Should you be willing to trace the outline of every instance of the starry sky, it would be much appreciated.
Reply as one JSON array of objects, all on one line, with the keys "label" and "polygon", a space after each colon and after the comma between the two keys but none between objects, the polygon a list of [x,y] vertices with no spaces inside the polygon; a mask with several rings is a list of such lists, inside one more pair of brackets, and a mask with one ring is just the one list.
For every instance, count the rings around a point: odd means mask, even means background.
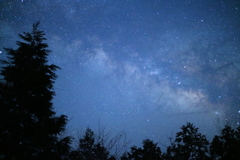
[{"label": "starry sky", "polygon": [[169,143],[168,137],[173,136],[185,122],[193,122],[210,140],[213,135],[218,133],[216,123],[224,123],[225,119],[233,124],[238,123],[238,112],[240,108],[240,0],[235,0],[0,0],[0,59],[6,58],[4,47],[16,48],[15,41],[19,40],[18,35],[24,31],[31,31],[32,23],[41,20],[40,30],[46,31],[47,41],[52,52],[49,57],[49,62],[57,65],[62,68],[57,72],[58,78],[55,84],[56,95],[53,101],[55,109],[58,115],[63,114],[68,115],[69,121],[67,128],[67,133],[73,136],[89,127],[95,132],[100,124],[115,133],[125,130],[128,137],[134,145],[140,145],[143,139],[149,138],[161,144]]}]

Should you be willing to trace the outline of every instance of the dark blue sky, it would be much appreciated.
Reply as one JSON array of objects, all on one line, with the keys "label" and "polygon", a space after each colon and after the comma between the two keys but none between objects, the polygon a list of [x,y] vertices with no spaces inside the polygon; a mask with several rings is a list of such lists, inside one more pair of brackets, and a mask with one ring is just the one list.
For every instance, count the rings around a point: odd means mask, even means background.
[{"label": "dark blue sky", "polygon": [[[49,61],[63,68],[57,72],[59,76],[55,85],[56,96],[54,100],[54,106],[58,114],[66,114],[70,120],[68,124],[68,133],[74,136],[88,127],[96,130],[99,122],[109,130],[116,133],[124,129],[134,145],[139,145],[144,138],[149,138],[162,144],[169,143],[167,137],[174,136],[181,126],[188,121],[193,122],[204,133],[210,138],[217,133],[216,123],[218,118],[222,121],[227,118],[230,122],[236,117],[240,108],[240,22],[240,2],[235,0],[94,0],[0,0],[0,42],[1,58],[5,57],[4,47],[16,47],[15,42],[18,34],[24,31],[31,31],[31,25],[39,19],[41,23],[40,29],[46,31],[49,46],[52,52],[49,57]],[[235,120],[234,125],[239,120]]]}]

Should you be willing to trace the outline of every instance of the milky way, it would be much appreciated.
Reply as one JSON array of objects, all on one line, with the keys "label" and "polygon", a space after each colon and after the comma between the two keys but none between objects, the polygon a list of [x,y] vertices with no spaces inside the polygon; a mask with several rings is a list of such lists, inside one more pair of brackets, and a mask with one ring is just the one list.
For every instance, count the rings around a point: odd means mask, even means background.
[{"label": "milky way", "polygon": [[169,142],[167,137],[172,136],[178,131],[180,126],[189,121],[194,123],[204,133],[210,138],[217,133],[216,123],[223,123],[227,120],[234,124],[238,122],[237,115],[240,108],[240,71],[240,56],[239,47],[240,5],[239,1],[197,0],[193,1],[175,0],[156,1],[152,0],[123,0],[119,1],[105,0],[43,0],[39,1],[23,0],[0,0],[0,33],[1,49],[0,55],[3,60],[5,56],[4,47],[16,47],[15,43],[18,33],[25,31],[30,31],[32,23],[41,20],[40,28],[46,32],[48,45],[52,51],[48,60],[62,68],[57,72],[58,76],[55,86],[56,96],[54,100],[54,106],[58,114],[66,114],[69,118],[68,133],[74,136],[87,127],[97,130],[99,122],[114,133],[124,130],[135,145],[139,145],[144,138],[149,138],[164,145]]}]

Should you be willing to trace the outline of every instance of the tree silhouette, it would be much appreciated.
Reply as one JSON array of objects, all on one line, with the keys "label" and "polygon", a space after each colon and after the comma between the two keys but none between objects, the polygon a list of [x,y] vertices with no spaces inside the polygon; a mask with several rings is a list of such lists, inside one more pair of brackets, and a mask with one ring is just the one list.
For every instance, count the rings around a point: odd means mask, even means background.
[{"label": "tree silhouette", "polygon": [[23,34],[19,34],[19,36],[24,42],[17,41],[18,48],[16,50],[8,48],[5,49],[7,56],[7,60],[2,60],[3,65],[0,75],[2,79],[0,86],[0,119],[1,123],[0,127],[1,131],[0,136],[0,156],[6,159],[59,159],[58,153],[61,149],[56,146],[69,145],[70,141],[70,137],[60,140],[59,140],[58,136],[65,128],[67,121],[66,115],[56,116],[53,110],[52,100],[55,93],[53,90],[53,84],[57,76],[56,76],[55,71],[60,67],[48,63],[47,57],[50,52],[47,44],[42,41],[47,40],[43,31],[38,30],[39,22],[33,24],[32,32],[23,32]]},{"label": "tree silhouette", "polygon": [[[89,128],[87,128],[85,132],[85,135],[79,141],[79,145],[78,150],[73,151],[72,154],[72,159],[90,160],[108,160],[109,153],[104,146],[104,145],[98,142],[99,143],[96,143],[95,138],[94,132]],[[112,159],[113,159],[113,157],[109,157]]]},{"label": "tree silhouette", "polygon": [[116,135],[112,136],[111,134],[111,130],[109,130],[107,131],[105,127],[101,125],[100,121],[99,121],[97,133],[95,135],[95,143],[99,143],[103,145],[112,156],[113,157],[117,159],[119,159],[123,153],[123,152],[127,150],[128,146],[131,142],[126,136],[126,132],[123,130],[117,133]]},{"label": "tree silhouette", "polygon": [[161,160],[161,152],[160,147],[157,147],[157,143],[153,143],[153,141],[148,139],[144,139],[142,143],[143,143],[143,148],[138,148],[135,146],[131,147],[131,150],[129,154],[128,152],[128,158],[126,155],[122,155],[124,156],[120,158],[122,159],[126,159],[141,160]]},{"label": "tree silhouette", "polygon": [[220,137],[217,135],[214,137],[210,147],[211,154],[214,159],[223,160],[230,160],[228,159],[235,160],[239,160],[240,158],[240,126],[238,126],[235,130],[230,127],[232,126],[227,125],[222,129]]},{"label": "tree silhouette", "polygon": [[83,157],[83,159],[94,159],[94,141],[95,143],[94,132],[89,128],[87,128],[85,132],[85,134],[83,138],[79,140],[79,147],[80,153]]},{"label": "tree silhouette", "polygon": [[209,159],[208,154],[208,147],[209,143],[206,138],[206,136],[201,134],[202,133],[198,133],[198,128],[197,128],[191,123],[187,123],[186,126],[184,124],[181,128],[182,131],[177,133],[175,141],[167,148],[167,151],[164,156],[167,159],[189,160],[200,160]]}]

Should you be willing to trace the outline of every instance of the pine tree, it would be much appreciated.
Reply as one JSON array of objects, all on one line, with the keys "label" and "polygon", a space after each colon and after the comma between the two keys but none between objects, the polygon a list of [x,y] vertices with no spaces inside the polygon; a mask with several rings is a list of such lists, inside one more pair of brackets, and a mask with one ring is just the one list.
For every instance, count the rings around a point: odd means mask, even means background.
[{"label": "pine tree", "polygon": [[81,159],[86,160],[107,160],[109,155],[109,153],[106,149],[103,144],[97,143],[95,141],[94,132],[89,128],[87,128],[85,132],[85,134],[83,138],[79,140],[79,151]]},{"label": "pine tree", "polygon": [[[39,22],[33,24],[32,32],[23,32],[23,34],[19,34],[19,36],[24,42],[17,41],[18,48],[16,50],[8,48],[5,49],[8,59],[5,61],[1,61],[4,65],[0,73],[2,78],[0,86],[0,127],[1,131],[0,136],[0,157],[7,159],[57,159],[57,143],[59,145],[58,136],[65,128],[67,122],[67,118],[65,115],[57,116],[53,109],[52,99],[55,94],[53,87],[54,82],[57,77],[55,71],[60,68],[53,64],[48,64],[47,56],[50,52],[47,44],[42,41],[47,40],[43,31],[38,30]],[[71,143],[69,138],[67,144]]]},{"label": "pine tree", "polygon": [[79,140],[79,147],[80,153],[83,157],[83,159],[87,159],[91,160],[89,159],[94,159],[95,155],[94,154],[94,142],[95,144],[94,132],[89,128],[87,128],[85,132],[85,134],[83,138]]}]

